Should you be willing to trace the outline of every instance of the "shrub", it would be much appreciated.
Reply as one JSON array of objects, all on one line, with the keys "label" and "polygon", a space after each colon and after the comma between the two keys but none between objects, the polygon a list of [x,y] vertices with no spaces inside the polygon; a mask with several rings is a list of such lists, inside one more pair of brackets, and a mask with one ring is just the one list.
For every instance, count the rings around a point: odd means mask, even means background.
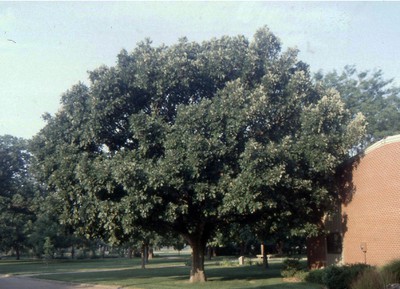
[{"label": "shrub", "polygon": [[296,271],[300,270],[300,261],[297,259],[285,259],[282,265],[281,273],[282,277],[293,277]]},{"label": "shrub", "polygon": [[350,265],[340,266],[335,265],[327,267],[326,272],[323,276],[323,284],[327,286],[330,289],[350,289],[351,285],[362,272],[367,269],[371,268],[371,266],[364,264],[354,264]]},{"label": "shrub", "polygon": [[304,275],[304,271],[299,259],[292,258],[290,259],[286,259],[283,263],[282,269],[281,272],[282,277],[288,278],[292,277],[296,277],[296,275]]},{"label": "shrub", "polygon": [[297,271],[293,277],[297,279],[299,281],[305,281],[309,273],[310,272],[303,270],[299,270],[301,271]]},{"label": "shrub", "polygon": [[386,288],[386,285],[380,273],[374,268],[370,268],[365,270],[359,275],[359,276],[353,283],[351,286],[351,289],[377,289]]},{"label": "shrub", "polygon": [[392,283],[400,283],[400,260],[395,260],[386,265],[382,268],[382,273],[383,277],[389,279],[388,281]]},{"label": "shrub", "polygon": [[317,269],[309,272],[305,279],[305,281],[312,283],[321,284],[323,285],[324,283],[324,281],[323,281],[325,277],[324,276],[326,273],[326,269]]}]

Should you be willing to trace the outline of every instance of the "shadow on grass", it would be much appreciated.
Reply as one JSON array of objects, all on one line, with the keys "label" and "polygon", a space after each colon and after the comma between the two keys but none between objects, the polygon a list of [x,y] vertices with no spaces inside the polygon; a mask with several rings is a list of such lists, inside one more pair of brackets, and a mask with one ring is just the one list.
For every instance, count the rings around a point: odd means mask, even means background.
[{"label": "shadow on grass", "polygon": [[68,274],[43,275],[37,277],[46,279],[61,280],[71,282],[90,283],[115,284],[123,286],[130,286],[144,288],[240,288],[256,288],[261,289],[286,288],[295,289],[318,288],[316,287],[310,287],[309,284],[302,285],[299,283],[283,283],[279,273],[279,269],[272,268],[266,270],[258,266],[245,266],[241,267],[216,267],[206,268],[206,272],[208,279],[207,284],[189,284],[189,277],[190,267],[170,267],[158,268],[136,269],[127,269],[115,271],[95,272],[87,272]]},{"label": "shadow on grass", "polygon": [[280,269],[274,267],[266,269],[260,266],[236,266],[234,267],[218,267],[206,268],[206,273],[209,279],[214,279],[222,281],[243,280],[249,279],[253,280],[255,279],[276,278],[280,278]]},{"label": "shadow on grass", "polygon": [[[246,289],[276,289],[280,288],[285,289],[319,289],[320,287],[316,285],[308,283],[287,283],[283,281],[280,275],[280,266],[273,264],[269,269],[265,269],[260,266],[238,266],[226,267],[214,265],[206,266],[206,274],[209,281],[203,284],[189,284],[190,267],[180,266],[153,267],[150,264],[147,269],[136,268],[94,272],[66,273],[47,275],[37,275],[38,278],[64,281],[71,282],[116,285],[126,288],[165,289],[185,288],[198,289]],[[153,264],[156,266],[160,264]]]},{"label": "shadow on grass", "polygon": [[322,287],[321,286],[316,284],[302,283],[278,283],[280,284],[268,285],[264,285],[253,287],[250,288],[254,289],[322,289]]},{"label": "shadow on grass", "polygon": [[68,281],[77,282],[82,282],[95,283],[99,282],[132,279],[155,279],[159,278],[166,279],[185,280],[189,278],[189,269],[186,267],[178,268],[180,267],[165,267],[161,268],[133,269],[114,270],[94,272],[83,272],[61,273],[57,273],[49,275],[45,274],[35,276],[38,278]]}]

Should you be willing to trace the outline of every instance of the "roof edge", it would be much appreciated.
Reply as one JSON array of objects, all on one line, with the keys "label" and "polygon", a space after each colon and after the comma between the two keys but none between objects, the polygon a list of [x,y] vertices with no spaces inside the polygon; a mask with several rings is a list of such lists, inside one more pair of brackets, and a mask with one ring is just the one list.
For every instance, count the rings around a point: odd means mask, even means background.
[{"label": "roof edge", "polygon": [[363,153],[366,154],[367,154],[375,150],[388,144],[400,142],[400,134],[392,136],[390,136],[383,139],[377,142],[365,149]]}]

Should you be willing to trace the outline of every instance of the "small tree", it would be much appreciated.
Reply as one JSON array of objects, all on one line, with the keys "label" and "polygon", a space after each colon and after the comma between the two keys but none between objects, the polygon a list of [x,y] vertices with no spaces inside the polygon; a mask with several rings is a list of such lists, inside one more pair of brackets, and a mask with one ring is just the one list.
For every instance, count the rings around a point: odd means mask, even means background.
[{"label": "small tree", "polygon": [[54,258],[55,248],[53,243],[50,237],[45,237],[45,239],[43,247],[45,259],[52,259]]}]

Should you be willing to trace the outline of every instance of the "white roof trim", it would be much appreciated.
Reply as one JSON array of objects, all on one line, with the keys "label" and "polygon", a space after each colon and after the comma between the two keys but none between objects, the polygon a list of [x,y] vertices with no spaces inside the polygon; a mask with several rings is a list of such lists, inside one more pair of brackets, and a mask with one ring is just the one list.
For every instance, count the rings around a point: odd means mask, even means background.
[{"label": "white roof trim", "polygon": [[370,153],[371,152],[387,144],[400,142],[400,134],[398,135],[390,136],[383,139],[368,147],[364,152],[364,154]]}]

